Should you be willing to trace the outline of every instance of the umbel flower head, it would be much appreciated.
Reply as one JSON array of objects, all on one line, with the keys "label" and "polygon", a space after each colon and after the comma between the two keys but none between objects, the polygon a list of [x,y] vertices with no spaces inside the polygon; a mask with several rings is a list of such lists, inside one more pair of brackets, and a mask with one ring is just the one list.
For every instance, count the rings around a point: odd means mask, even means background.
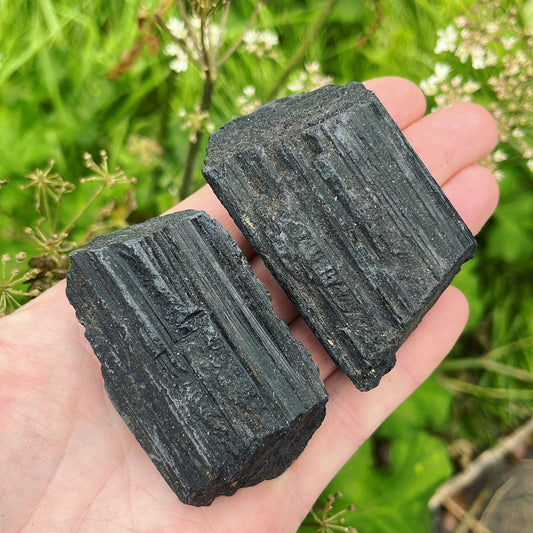
[{"label": "umbel flower head", "polygon": [[471,101],[478,98],[487,106],[498,124],[499,138],[502,144],[485,162],[499,179],[505,175],[502,167],[495,168],[512,154],[518,155],[524,160],[529,171],[533,171],[532,121],[533,113],[533,60],[530,51],[533,45],[533,34],[528,25],[523,22],[517,7],[507,9],[500,0],[480,0],[468,15],[462,15],[456,18],[453,24],[437,31],[437,41],[434,52],[447,62],[437,61],[434,66],[434,72],[419,83],[426,96],[432,96],[438,108],[460,101]]},{"label": "umbel flower head", "polygon": [[187,3],[190,7],[192,11],[198,18],[203,19],[211,16],[226,3],[227,0],[189,0]]}]

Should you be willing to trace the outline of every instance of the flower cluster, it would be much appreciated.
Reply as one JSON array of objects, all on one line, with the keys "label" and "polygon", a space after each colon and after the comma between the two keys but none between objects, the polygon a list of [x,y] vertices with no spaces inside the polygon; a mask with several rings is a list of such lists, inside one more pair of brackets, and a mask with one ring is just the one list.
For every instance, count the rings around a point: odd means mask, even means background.
[{"label": "flower cluster", "polygon": [[188,137],[190,142],[193,143],[197,141],[198,136],[205,131],[210,133],[214,131],[215,126],[211,119],[208,111],[202,109],[198,106],[196,106],[192,111],[188,111],[183,108],[179,110],[178,115],[182,120],[181,127],[182,131],[188,131]]},{"label": "flower cluster", "polygon": [[[79,196],[76,200],[71,194],[76,189],[73,184],[63,179],[59,173],[53,172],[54,161],[50,161],[49,165],[43,170],[38,168],[25,176],[26,182],[18,187],[32,194],[34,212],[27,210],[28,217],[34,220],[30,222],[17,219],[0,205],[0,215],[9,220],[13,226],[13,233],[18,236],[21,242],[30,243],[28,251],[20,251],[13,260],[9,253],[5,253],[1,256],[0,267],[0,316],[5,315],[20,305],[23,301],[36,296],[50,287],[59,280],[64,278],[69,267],[68,252],[97,234],[126,225],[126,219],[135,206],[134,190],[135,178],[129,178],[117,167],[111,172],[108,167],[108,157],[106,151],[100,151],[101,163],[96,163],[90,154],[84,154],[85,164],[92,174],[80,180],[80,185],[86,188],[83,194],[84,202],[80,207]],[[73,234],[78,221],[90,208],[100,205],[103,198],[103,193],[120,184],[128,185],[122,202],[118,202],[116,194],[112,196],[112,203],[100,211],[94,219],[94,223],[80,241],[73,241]],[[65,223],[64,204],[70,204],[70,219]],[[15,227],[22,227],[24,231],[18,232]],[[1,180],[0,185],[7,185],[7,181]],[[91,182],[97,182],[92,185],[84,185]]]},{"label": "flower cluster", "polygon": [[303,70],[299,71],[293,79],[289,83],[287,87],[290,92],[294,92],[311,91],[328,84],[332,83],[333,79],[332,77],[322,74],[320,70],[320,65],[316,62],[309,63],[306,63]]},{"label": "flower cluster", "polygon": [[36,269],[24,269],[21,273],[20,266],[26,259],[27,253],[22,251],[17,253],[14,262],[10,254],[4,253],[0,260],[0,317],[5,316],[11,309],[19,306],[19,297],[27,298],[36,296],[40,293],[35,289],[24,288],[24,284],[28,283],[37,273]]},{"label": "flower cluster", "polygon": [[470,77],[465,78],[460,74],[455,75],[451,78],[452,68],[450,64],[438,62],[435,65],[433,74],[420,82],[420,87],[427,96],[434,96],[437,108],[443,107],[455,101],[472,101],[474,93],[481,89],[481,84]]},{"label": "flower cluster", "polygon": [[169,65],[170,69],[177,73],[183,72],[187,71],[188,67],[188,61],[189,57],[182,47],[176,43],[172,42],[166,46],[164,51],[166,55],[171,56],[172,59]]},{"label": "flower cluster", "polygon": [[222,37],[222,32],[220,27],[209,19],[203,20],[194,15],[185,21],[176,17],[171,17],[166,24],[166,29],[172,37],[173,41],[167,44],[164,49],[164,53],[172,58],[169,67],[174,71],[178,73],[187,71],[190,59],[202,69],[203,65],[202,49],[204,45],[207,50],[219,49]]},{"label": "flower cluster", "polygon": [[219,9],[226,4],[227,0],[189,0],[188,3],[192,10],[195,15],[199,18],[206,18],[211,16]]},{"label": "flower cluster", "polygon": [[144,136],[131,134],[127,140],[127,148],[129,153],[136,157],[141,165],[147,168],[152,167],[157,164],[159,158],[163,153],[163,149],[156,139]]},{"label": "flower cluster", "polygon": [[510,156],[509,151],[517,152],[524,159],[529,170],[533,172],[533,57],[528,53],[533,47],[533,34],[521,23],[518,8],[507,9],[500,0],[482,0],[469,14],[457,17],[452,24],[437,32],[437,41],[434,51],[439,57],[446,58],[447,62],[439,61],[435,64],[433,73],[419,84],[425,94],[433,98],[437,109],[458,101],[470,101],[474,99],[486,104],[499,126],[501,146],[486,162],[500,179],[504,173],[496,167]]},{"label": "flower cluster", "polygon": [[347,533],[357,533],[355,527],[346,525],[346,521],[343,515],[347,512],[352,512],[356,510],[355,505],[351,504],[346,508],[339,510],[334,510],[334,504],[337,499],[343,496],[342,492],[336,492],[338,493],[328,495],[325,503],[317,502],[310,511],[309,516],[316,526],[318,526],[317,531],[331,532],[335,530]]},{"label": "flower cluster", "polygon": [[199,103],[191,110],[180,109],[179,115],[182,119],[181,128],[188,132],[189,143],[179,195],[183,198],[190,194],[199,148],[206,132],[212,131],[214,126],[210,119],[211,106],[219,71],[241,46],[258,55],[273,54],[273,48],[278,42],[277,36],[266,32],[254,32],[252,28],[257,19],[263,0],[258,0],[249,16],[246,24],[237,37],[229,38],[227,30],[232,2],[228,0],[177,0],[178,17],[170,18],[165,24],[160,15],[156,14],[157,21],[173,41],[165,47],[165,53],[171,56],[170,68],[176,72],[186,72],[190,61],[197,67],[203,82],[202,92],[199,96]]},{"label": "flower cluster", "polygon": [[268,30],[257,30],[251,29],[246,31],[243,37],[244,50],[260,58],[267,57],[274,59],[276,58],[276,52],[275,48],[279,42],[278,35],[272,31]]},{"label": "flower cluster", "polygon": [[251,85],[246,85],[243,89],[241,94],[237,98],[237,104],[242,115],[248,114],[254,111],[261,105],[261,101],[256,97],[256,88]]}]

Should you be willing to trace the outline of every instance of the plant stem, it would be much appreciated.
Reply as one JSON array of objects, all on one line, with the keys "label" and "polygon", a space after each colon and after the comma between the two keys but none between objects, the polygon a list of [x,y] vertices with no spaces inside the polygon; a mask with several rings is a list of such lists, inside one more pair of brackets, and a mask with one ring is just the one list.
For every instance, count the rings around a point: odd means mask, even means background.
[{"label": "plant stem", "polygon": [[[195,170],[198,153],[205,133],[203,126],[196,131],[194,140],[189,145],[180,191],[180,199],[184,199],[190,194]],[[210,111],[214,88],[214,82],[211,70],[206,67],[205,74],[205,79],[203,89],[202,100],[200,108],[200,113],[204,113]]]},{"label": "plant stem", "polygon": [[517,401],[526,400],[533,400],[533,391],[529,390],[502,388],[492,388],[480,386],[457,379],[446,377],[441,375],[438,379],[442,385],[453,393],[460,393],[469,394],[479,398],[484,398],[498,400]]},{"label": "plant stem", "polygon": [[105,188],[105,185],[101,185],[89,200],[85,204],[81,211],[65,226],[61,233],[64,234],[69,234],[72,230],[77,222],[81,217],[89,208],[100,195],[101,195]]},{"label": "plant stem", "polygon": [[339,0],[329,0],[319,16],[292,57],[272,88],[267,95],[265,99],[267,101],[274,99],[281,91],[290,75],[293,71],[301,63],[311,46],[315,41],[317,36],[326,23],[333,10],[336,6]]},{"label": "plant stem", "polygon": [[358,39],[354,45],[354,49],[358,50],[362,48],[370,39],[376,33],[380,26],[383,19],[383,12],[382,8],[380,4],[380,0],[375,0],[373,1],[376,17],[374,23],[370,27],[363,35],[362,37]]},{"label": "plant stem", "polygon": [[171,70],[167,78],[166,83],[164,98],[161,108],[159,128],[159,144],[166,150],[168,145],[169,129],[170,105],[170,96],[175,89],[176,73]]},{"label": "plant stem", "polygon": [[515,341],[510,342],[501,346],[494,348],[488,352],[485,356],[486,358],[495,359],[506,356],[510,351],[520,349],[533,347],[533,336],[528,337],[524,337]]},{"label": "plant stem", "polygon": [[533,384],[533,375],[526,370],[510,366],[484,357],[485,358],[468,358],[445,361],[442,366],[443,369],[457,371],[457,370],[476,369],[482,369],[509,376],[519,380],[527,381]]},{"label": "plant stem", "polygon": [[216,68],[219,69],[236,51],[242,43],[247,32],[252,28],[254,24],[257,19],[260,9],[262,6],[263,2],[259,1],[256,6],[252,14],[249,19],[245,28],[242,32],[239,37],[227,51],[222,58],[219,59]]}]

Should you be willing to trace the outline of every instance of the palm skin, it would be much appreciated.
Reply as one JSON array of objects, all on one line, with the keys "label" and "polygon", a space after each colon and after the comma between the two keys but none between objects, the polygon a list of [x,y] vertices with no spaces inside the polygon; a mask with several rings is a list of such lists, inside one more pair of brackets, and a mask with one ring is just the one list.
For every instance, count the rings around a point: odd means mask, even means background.
[{"label": "palm skin", "polygon": [[[237,492],[233,497],[218,497],[210,507],[196,508],[182,504],[168,487],[107,398],[98,363],[65,296],[64,284],[60,284],[0,322],[0,531],[8,533],[21,531],[56,532],[264,532],[280,533],[295,531],[319,494],[341,466],[403,400],[424,381],[451,348],[465,324],[468,311],[464,297],[455,287],[448,288],[398,353],[397,365],[372,392],[359,393],[347,378],[338,371],[207,186],[174,208],[201,208],[220,220],[243,249],[254,269],[273,294],[273,308],[289,324],[295,336],[312,352],[330,395],[326,418],[299,459],[280,477]],[[477,233],[496,206],[498,194],[496,182],[488,170],[474,164],[495,146],[497,135],[494,123],[486,111],[472,104],[459,104],[424,117],[425,101],[417,86],[400,78],[381,78],[365,84],[378,95],[472,231]]]}]

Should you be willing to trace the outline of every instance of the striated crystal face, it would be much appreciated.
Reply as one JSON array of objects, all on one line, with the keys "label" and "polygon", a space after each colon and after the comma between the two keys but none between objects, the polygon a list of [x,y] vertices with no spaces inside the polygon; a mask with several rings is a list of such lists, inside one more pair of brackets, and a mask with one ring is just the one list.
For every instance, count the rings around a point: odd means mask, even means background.
[{"label": "striated crystal face", "polygon": [[256,277],[237,246],[221,225],[202,212],[186,211],[161,217],[96,238],[83,248],[71,254],[72,267],[67,276],[67,295],[101,364],[106,389],[114,405],[169,485],[184,503],[207,506],[217,495],[230,495],[238,489],[281,474],[300,453],[324,417],[327,396],[317,369],[308,351],[292,337],[287,327],[272,310],[269,293]]},{"label": "striated crystal face", "polygon": [[341,370],[362,390],[372,389],[395,364],[395,353],[460,269],[461,264],[472,256],[476,246],[475,239],[376,96],[358,82],[343,86],[327,86],[310,93],[295,95],[267,104],[251,114],[231,121],[210,137],[203,173],[208,183]]}]

